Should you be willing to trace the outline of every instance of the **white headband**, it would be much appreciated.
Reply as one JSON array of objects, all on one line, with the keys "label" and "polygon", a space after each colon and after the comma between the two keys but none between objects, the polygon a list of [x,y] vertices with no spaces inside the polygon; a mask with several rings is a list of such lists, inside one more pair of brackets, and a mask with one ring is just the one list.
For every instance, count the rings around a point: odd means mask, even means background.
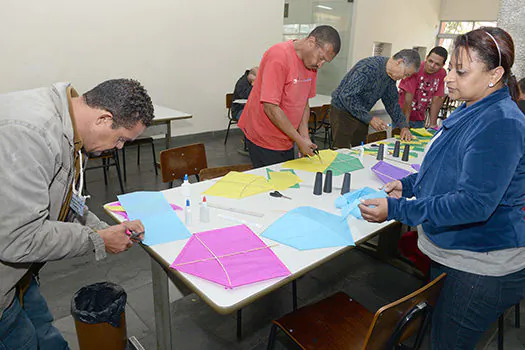
[{"label": "white headband", "polygon": [[486,31],[484,32],[492,39],[496,46],[498,51],[499,59],[499,65],[497,66],[501,66],[501,51],[497,41],[496,40],[493,35]]}]

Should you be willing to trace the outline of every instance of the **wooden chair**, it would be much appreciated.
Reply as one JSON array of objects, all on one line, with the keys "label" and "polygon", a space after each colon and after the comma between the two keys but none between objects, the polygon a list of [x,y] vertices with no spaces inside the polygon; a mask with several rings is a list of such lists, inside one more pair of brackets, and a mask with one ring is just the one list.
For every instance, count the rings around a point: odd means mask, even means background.
[{"label": "wooden chair", "polygon": [[204,143],[198,143],[185,146],[168,149],[160,152],[160,165],[162,180],[164,182],[170,182],[170,187],[172,187],[174,179],[183,179],[186,173],[188,176],[195,175],[199,182],[199,173],[202,169],[207,168],[207,161]]},{"label": "wooden chair", "polygon": [[252,164],[236,164],[238,165],[233,165],[201,169],[199,173],[199,180],[202,181],[220,177],[225,175],[231,171],[235,171],[242,172],[253,169]]},{"label": "wooden chair", "polygon": [[329,118],[330,109],[331,105],[327,104],[319,108],[312,108],[311,110],[309,122],[309,132],[312,139],[319,130],[324,129],[324,144],[328,143],[329,148],[332,148],[332,143],[331,126]]},{"label": "wooden chair", "polygon": [[94,166],[89,166],[85,168],[84,173],[88,170],[103,168],[105,186],[106,184],[106,187],[108,183],[107,179],[108,173],[109,168],[113,166],[116,168],[117,176],[119,181],[120,189],[120,193],[124,193],[124,189],[122,180],[121,176],[120,165],[118,154],[118,150],[117,148],[104,152],[98,156],[88,158],[88,163],[93,161],[97,159],[101,160],[102,164]]},{"label": "wooden chair", "polygon": [[366,143],[370,143],[386,139],[387,138],[387,134],[386,131],[381,131],[373,133],[367,135],[366,139]]},{"label": "wooden chair", "polygon": [[226,145],[230,130],[230,129],[232,125],[237,124],[238,121],[234,119],[231,113],[231,110],[233,98],[233,93],[227,93],[225,96],[226,107],[228,111],[228,118],[229,120],[224,143]]},{"label": "wooden chair", "polygon": [[289,338],[303,349],[385,349],[390,350],[399,349],[399,345],[416,333],[416,338],[412,347],[403,347],[403,349],[418,349],[428,325],[432,312],[444,283],[445,274],[442,275],[418,290],[392,303],[382,307],[374,314],[344,293],[340,292],[328,298],[314,304],[299,309],[273,322],[269,338],[268,349],[273,349],[277,328],[281,329]]},{"label": "wooden chair", "polygon": [[144,144],[150,144],[151,146],[153,158],[153,166],[155,171],[155,175],[158,175],[156,157],[156,153],[155,148],[152,137],[142,137],[125,143],[123,149],[122,147],[123,165],[124,181],[127,181],[126,162],[126,148],[133,146],[137,146],[137,165],[140,165],[140,146]]}]

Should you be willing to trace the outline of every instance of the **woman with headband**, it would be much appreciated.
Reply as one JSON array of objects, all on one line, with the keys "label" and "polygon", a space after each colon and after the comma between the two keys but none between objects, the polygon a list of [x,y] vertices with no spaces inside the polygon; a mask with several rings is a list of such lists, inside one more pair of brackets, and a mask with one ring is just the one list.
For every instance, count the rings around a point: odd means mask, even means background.
[{"label": "woman with headband", "polygon": [[465,102],[451,114],[429,144],[420,172],[384,186],[389,198],[365,200],[360,206],[363,218],[371,222],[394,220],[419,228],[418,247],[432,260],[431,279],[445,272],[447,277],[432,319],[432,349],[473,349],[480,337],[505,310],[520,301],[525,295],[525,213],[522,209],[525,203],[525,118],[515,103],[518,97],[517,82],[511,71],[514,60],[514,44],[509,34],[502,29],[484,27],[459,36],[455,41],[448,74],[445,80],[451,98]]}]

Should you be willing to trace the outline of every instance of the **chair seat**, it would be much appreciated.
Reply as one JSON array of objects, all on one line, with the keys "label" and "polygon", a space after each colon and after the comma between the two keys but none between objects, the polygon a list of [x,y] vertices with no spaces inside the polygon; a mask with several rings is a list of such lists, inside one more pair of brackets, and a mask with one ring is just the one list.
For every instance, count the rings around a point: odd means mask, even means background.
[{"label": "chair seat", "polygon": [[370,326],[374,318],[374,314],[342,292],[338,292],[332,296],[314,304],[299,309],[273,322],[285,332],[289,337],[293,339],[304,349],[362,349]]}]

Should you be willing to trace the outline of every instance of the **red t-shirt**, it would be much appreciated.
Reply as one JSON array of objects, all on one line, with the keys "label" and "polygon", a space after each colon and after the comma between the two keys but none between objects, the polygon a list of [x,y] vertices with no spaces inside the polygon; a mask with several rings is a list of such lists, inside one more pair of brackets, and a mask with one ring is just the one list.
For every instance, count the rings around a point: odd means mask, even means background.
[{"label": "red t-shirt", "polygon": [[446,75],[446,71],[442,68],[437,72],[433,74],[427,74],[424,69],[425,61],[421,65],[419,72],[401,81],[399,85],[399,103],[402,109],[403,107],[405,96],[405,91],[413,94],[412,107],[410,116],[410,120],[415,121],[421,121],[425,120],[425,112],[432,100],[433,96],[444,96],[444,79]]},{"label": "red t-shirt", "polygon": [[310,97],[314,97],[316,93],[316,82],[317,72],[306,68],[295,52],[293,41],[289,41],[274,45],[266,51],[261,61],[255,83],[239,121],[238,126],[242,129],[249,140],[260,147],[273,150],[290,150],[293,146],[293,141],[275,125],[271,121],[265,113],[263,107],[263,102],[274,104],[279,106],[290,121],[294,128],[298,128],[306,105]]}]

